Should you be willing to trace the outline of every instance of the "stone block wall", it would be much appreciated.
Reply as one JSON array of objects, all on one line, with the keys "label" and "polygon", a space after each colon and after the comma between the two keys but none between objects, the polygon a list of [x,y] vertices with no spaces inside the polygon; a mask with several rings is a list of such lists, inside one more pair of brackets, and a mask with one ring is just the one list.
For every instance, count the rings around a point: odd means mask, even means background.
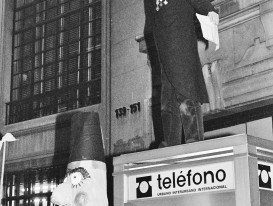
[{"label": "stone block wall", "polygon": [[143,33],[144,20],[143,1],[137,0],[112,0],[111,3],[111,150],[113,154],[117,154],[144,150],[148,148],[153,138],[152,131],[150,109],[151,87],[151,74],[150,69],[147,64],[147,55],[139,52],[139,46],[135,38]]}]

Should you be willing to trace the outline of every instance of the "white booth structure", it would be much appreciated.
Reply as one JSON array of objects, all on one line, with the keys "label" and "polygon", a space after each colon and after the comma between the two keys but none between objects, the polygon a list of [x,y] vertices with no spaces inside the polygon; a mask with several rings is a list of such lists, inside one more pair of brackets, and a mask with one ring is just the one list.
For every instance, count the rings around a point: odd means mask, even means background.
[{"label": "white booth structure", "polygon": [[194,143],[128,154],[115,157],[113,162],[114,166],[114,206],[178,206],[273,206],[273,142],[245,134],[236,135]]}]

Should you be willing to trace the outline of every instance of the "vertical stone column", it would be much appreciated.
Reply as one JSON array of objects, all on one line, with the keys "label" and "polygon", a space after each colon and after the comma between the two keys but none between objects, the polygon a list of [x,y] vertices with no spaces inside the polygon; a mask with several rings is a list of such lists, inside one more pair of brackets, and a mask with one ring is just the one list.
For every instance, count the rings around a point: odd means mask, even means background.
[{"label": "vertical stone column", "polygon": [[1,95],[0,104],[0,129],[1,131],[5,124],[6,112],[5,105],[10,99],[10,89],[11,73],[12,43],[13,21],[13,0],[1,0],[0,3],[0,97]]},{"label": "vertical stone column", "polygon": [[[0,101],[0,117],[5,117],[4,110],[5,112],[3,99],[4,87],[4,69],[3,60],[4,56],[3,54],[4,36],[4,20],[5,14],[4,10],[5,6],[5,0],[1,0],[0,3],[0,96],[2,97]],[[4,124],[4,118],[0,118],[0,131],[4,132],[2,128]]]}]

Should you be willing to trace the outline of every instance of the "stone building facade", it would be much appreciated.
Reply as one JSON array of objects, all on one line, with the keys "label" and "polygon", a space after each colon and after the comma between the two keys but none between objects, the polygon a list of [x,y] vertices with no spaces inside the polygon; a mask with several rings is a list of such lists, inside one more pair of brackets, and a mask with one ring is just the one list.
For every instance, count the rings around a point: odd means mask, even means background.
[{"label": "stone building facade", "polygon": [[[7,132],[11,133],[19,140],[7,146],[6,173],[7,171],[6,187],[12,188],[19,187],[21,183],[11,178],[19,178],[17,174],[25,174],[25,179],[31,175],[35,175],[28,184],[41,187],[37,193],[43,192],[41,185],[45,182],[46,187],[55,187],[63,173],[62,171],[58,177],[51,177],[47,181],[45,173],[39,173],[44,167],[46,171],[64,170],[68,156],[70,128],[70,118],[75,112],[86,111],[99,111],[100,119],[105,146],[105,153],[108,158],[121,154],[149,149],[156,139],[153,131],[152,112],[159,104],[151,100],[153,95],[157,96],[156,91],[160,84],[159,76],[152,84],[151,66],[146,53],[146,45],[143,38],[144,14],[142,0],[93,0],[86,1],[92,11],[92,5],[100,2],[101,8],[101,41],[100,45],[101,51],[101,85],[99,102],[62,111],[61,109],[51,114],[14,122],[10,120],[11,112],[8,106],[12,99],[12,70],[14,61],[14,37],[16,17],[15,0],[2,0],[0,4],[0,120],[0,131],[3,136]],[[219,10],[220,18],[219,32],[220,38],[220,49],[216,51],[212,43],[209,50],[205,51],[200,47],[200,55],[210,94],[210,105],[204,105],[206,138],[212,138],[240,133],[246,133],[263,138],[272,139],[273,93],[273,84],[271,80],[273,73],[273,29],[271,25],[273,18],[273,0],[215,0],[211,2]],[[40,204],[44,199],[33,199],[36,193],[27,194],[23,192],[25,199],[21,201],[31,201],[35,204]],[[21,194],[10,192],[8,201],[20,201],[15,198]],[[26,5],[51,0],[24,0]],[[80,0],[59,0],[57,4],[62,5],[66,2],[71,4]],[[49,200],[51,189],[46,189],[44,198]],[[22,72],[21,80],[25,80]],[[25,32],[24,28],[20,31]]]}]

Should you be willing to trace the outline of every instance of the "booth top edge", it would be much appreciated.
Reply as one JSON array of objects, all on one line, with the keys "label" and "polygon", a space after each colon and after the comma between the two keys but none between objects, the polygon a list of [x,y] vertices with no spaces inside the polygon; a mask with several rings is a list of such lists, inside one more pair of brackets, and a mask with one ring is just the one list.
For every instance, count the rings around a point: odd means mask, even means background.
[{"label": "booth top edge", "polygon": [[273,141],[268,140],[248,135],[244,133],[240,134],[213,139],[192,143],[163,148],[157,149],[138,152],[119,155],[121,156],[114,157],[113,162],[114,166],[126,164],[130,163],[134,163],[161,159],[166,159],[177,156],[190,154],[192,155],[208,151],[230,151],[234,147],[244,145],[247,147],[249,145],[261,148],[268,149],[273,151]]}]

